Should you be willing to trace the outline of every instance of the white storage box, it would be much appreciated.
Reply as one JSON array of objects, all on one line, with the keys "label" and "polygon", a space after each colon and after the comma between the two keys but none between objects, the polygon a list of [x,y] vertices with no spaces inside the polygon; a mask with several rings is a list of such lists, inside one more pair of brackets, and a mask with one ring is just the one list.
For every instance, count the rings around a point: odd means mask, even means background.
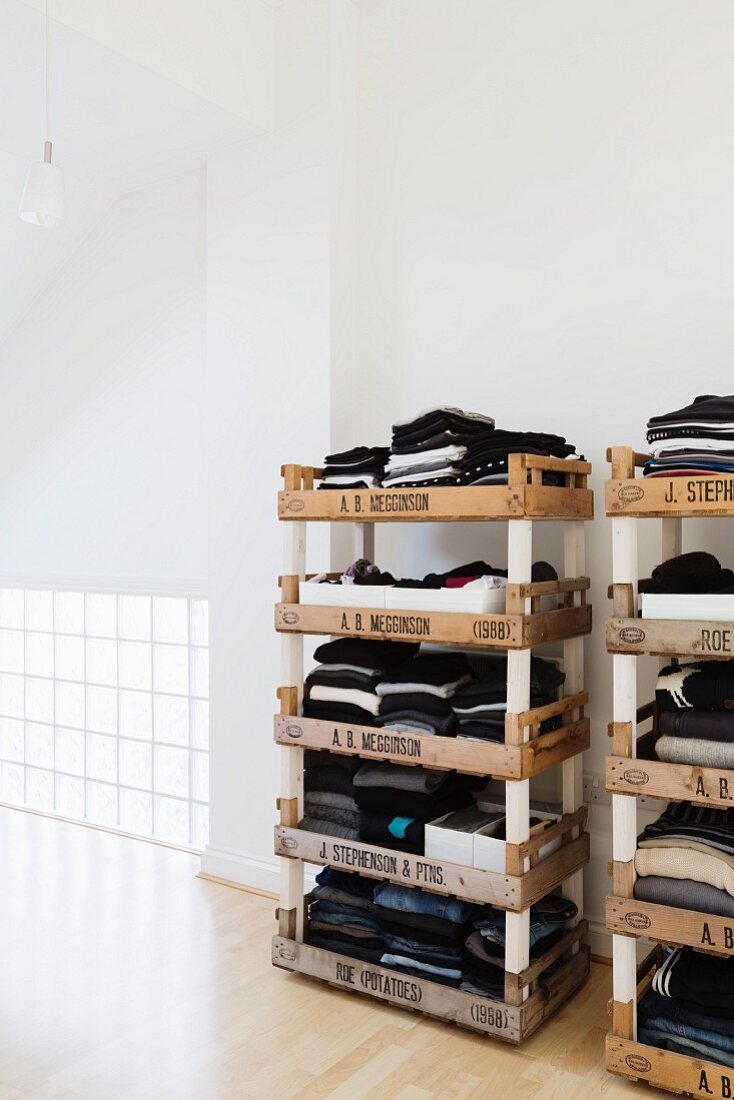
[{"label": "white storage box", "polygon": [[[486,834],[481,831],[473,835],[474,839],[473,858],[473,866],[478,869],[504,874],[506,869],[506,840],[494,837],[491,832],[496,831],[496,826],[490,826]],[[560,848],[562,839],[558,837],[541,848],[538,854],[540,861]],[[537,818],[556,823],[560,818],[555,814],[531,809],[530,814],[531,818]],[[491,810],[496,809],[504,810],[505,807],[482,804],[481,809]]]},{"label": "white storage box", "polygon": [[[474,832],[466,832],[455,829],[444,827],[446,820],[459,810],[451,812],[425,825],[425,842],[424,853],[426,857],[473,866],[474,848],[474,839],[478,834]],[[504,816],[485,827],[489,830],[499,827],[504,822]],[[498,807],[500,811],[504,814],[504,808]],[[482,807],[482,811],[493,812]]]},{"label": "white storage box", "polygon": [[357,607],[364,608],[385,608],[385,594],[390,589],[386,586],[347,585],[301,581],[299,585],[299,603],[306,605]]},{"label": "white storage box", "polygon": [[639,600],[642,617],[670,620],[689,620],[734,621],[734,594],[664,594],[651,593],[640,595]]},{"label": "white storage box", "polygon": [[447,612],[491,613],[504,614],[506,609],[506,592],[505,588],[491,589],[473,589],[457,588],[425,589],[388,587],[385,592],[385,608],[390,609]]}]

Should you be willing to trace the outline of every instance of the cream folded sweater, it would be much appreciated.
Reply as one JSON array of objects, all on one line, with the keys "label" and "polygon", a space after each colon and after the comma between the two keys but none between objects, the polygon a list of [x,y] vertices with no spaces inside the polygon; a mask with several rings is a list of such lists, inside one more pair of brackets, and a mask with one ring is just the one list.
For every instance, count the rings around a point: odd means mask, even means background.
[{"label": "cream folded sweater", "polygon": [[734,896],[734,869],[725,860],[713,855],[708,855],[694,849],[674,847],[638,848],[635,858],[635,870],[639,876],[657,876],[674,879],[687,879],[705,883]]},{"label": "cream folded sweater", "polygon": [[340,688],[323,685],[312,685],[309,689],[309,698],[314,701],[335,702],[359,707],[375,716],[379,713],[380,699],[375,694],[355,689]]}]

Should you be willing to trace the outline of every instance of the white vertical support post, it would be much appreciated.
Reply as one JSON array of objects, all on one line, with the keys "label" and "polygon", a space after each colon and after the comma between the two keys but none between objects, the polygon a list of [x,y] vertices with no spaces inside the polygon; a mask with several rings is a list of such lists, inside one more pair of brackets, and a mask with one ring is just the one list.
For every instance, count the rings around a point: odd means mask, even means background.
[{"label": "white vertical support post", "polygon": [[[508,584],[530,583],[532,574],[532,520],[519,519],[508,522]],[[510,780],[506,782],[506,839],[509,844],[521,844],[529,839],[530,797],[528,780],[518,781]],[[508,650],[507,673],[507,713],[522,713],[530,708],[530,683],[531,649]],[[529,936],[530,910],[518,913],[506,912],[506,930],[505,967],[508,972],[519,975],[529,964]],[[529,860],[525,860],[523,870],[529,869]],[[525,986],[522,999],[527,998],[528,990]],[[523,738],[528,739],[529,732],[526,728]],[[529,611],[530,603],[526,601],[525,610]]]},{"label": "white vertical support post", "polygon": [[[585,575],[585,529],[583,521],[565,521],[563,526],[564,542],[564,576],[576,578]],[[565,676],[564,693],[570,695],[580,692],[584,689],[584,636],[563,640],[563,659]],[[564,815],[579,810],[583,803],[583,763],[581,754],[562,762],[562,798]],[[584,910],[583,887],[583,873],[580,869],[563,883],[562,894],[578,906],[577,922],[582,919]]]},{"label": "white vertical support post", "polygon": [[363,523],[355,523],[353,526],[353,546],[354,560],[364,558],[371,562],[375,562],[375,525],[372,521]]},{"label": "white vertical support post", "polygon": [[665,561],[678,556],[682,553],[682,517],[666,517],[662,519],[662,536],[661,540],[662,560]]},{"label": "white vertical support post", "polygon": [[[304,886],[304,866],[300,860],[281,857],[280,862],[280,932],[302,942],[304,917],[303,908]],[[284,819],[287,813],[289,825],[295,825],[303,816],[303,749],[286,745],[280,747],[281,763],[281,823],[287,823]],[[296,712],[300,713],[303,696],[303,636],[299,633],[282,633],[281,638],[281,657],[282,687],[295,689]],[[306,523],[289,521],[284,523],[284,575],[303,579],[305,572],[306,542]]]},{"label": "white vertical support post", "polygon": [[[631,738],[632,755],[636,755],[637,675],[637,656],[627,654],[614,654],[613,660],[614,695],[613,700],[613,718],[615,723],[629,723],[632,731]],[[613,580],[615,584],[632,585],[633,607],[637,608],[638,556],[636,518],[616,517],[613,521]],[[631,1023],[631,1035],[622,1038],[634,1038],[636,1034],[636,938],[613,935],[613,1000],[622,1005],[632,1004]],[[629,864],[634,860],[636,849],[637,825],[637,799],[631,795],[612,795],[613,824],[613,859],[616,864]],[[613,466],[613,476],[625,477],[625,473],[615,474]],[[634,468],[627,476],[633,476]]]}]

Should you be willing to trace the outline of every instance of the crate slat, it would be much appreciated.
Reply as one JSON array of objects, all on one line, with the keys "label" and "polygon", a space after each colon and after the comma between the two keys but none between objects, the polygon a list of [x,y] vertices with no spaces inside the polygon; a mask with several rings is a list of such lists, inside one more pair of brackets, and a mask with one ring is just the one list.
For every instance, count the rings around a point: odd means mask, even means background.
[{"label": "crate slat", "polygon": [[607,516],[624,516],[642,518],[708,517],[734,515],[734,475],[724,475],[713,477],[697,476],[690,477],[609,479],[605,485],[605,506]]},{"label": "crate slat", "polygon": [[606,900],[606,921],[608,930],[614,933],[657,940],[663,943],[678,946],[690,946],[701,952],[723,956],[734,955],[734,917],[730,918],[681,909],[666,905],[652,903],[626,897],[608,896]]},{"label": "crate slat", "polygon": [[545,642],[588,634],[591,629],[591,606],[587,605],[525,615],[477,614],[462,612],[443,612],[404,610],[365,609],[350,607],[334,607],[293,603],[278,603],[275,609],[275,629],[281,633],[323,634],[461,645],[467,647],[510,649],[528,648]]},{"label": "crate slat", "polygon": [[623,793],[677,801],[689,801],[700,805],[727,808],[734,802],[734,771],[681,764],[673,764],[655,760],[636,759],[620,756],[607,756],[606,761],[606,789],[614,794]]},{"label": "crate slat", "polygon": [[704,1097],[708,1100],[729,1100],[734,1094],[734,1069],[717,1064],[610,1035],[606,1041],[606,1068],[611,1073],[634,1080],[642,1080],[655,1087],[696,1097]]},{"label": "crate slat", "polygon": [[511,745],[464,738],[439,736],[405,730],[383,730],[378,727],[353,726],[311,718],[274,715],[274,739],[276,743],[358,756],[368,759],[457,771],[461,773],[520,780],[530,778],[587,749],[590,742],[590,723],[588,718],[583,718],[536,737],[521,745]]},{"label": "crate slat", "polygon": [[593,519],[593,493],[588,488],[567,488],[528,484],[523,485],[414,488],[329,491],[288,489],[278,493],[278,519],[286,521],[379,522],[481,522],[528,518],[538,520]]},{"label": "crate slat", "polygon": [[606,642],[608,651],[613,653],[648,654],[663,656],[693,656],[709,660],[716,659],[728,659],[734,656],[734,622],[702,620],[668,620],[649,618],[609,618],[606,622]]},{"label": "crate slat", "polygon": [[566,843],[522,875],[509,875],[386,848],[359,841],[346,840],[296,828],[275,826],[275,855],[358,873],[379,879],[385,879],[406,886],[419,887],[444,895],[453,895],[469,901],[491,904],[518,913],[528,908],[589,860],[589,834],[585,833]]}]

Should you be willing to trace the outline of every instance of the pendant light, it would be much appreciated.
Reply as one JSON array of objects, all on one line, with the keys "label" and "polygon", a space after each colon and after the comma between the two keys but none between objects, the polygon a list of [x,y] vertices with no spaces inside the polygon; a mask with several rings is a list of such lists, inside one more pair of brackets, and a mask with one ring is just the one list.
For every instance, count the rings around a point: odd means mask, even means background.
[{"label": "pendant light", "polygon": [[44,10],[45,24],[45,114],[46,137],[43,160],[30,165],[19,208],[19,215],[21,219],[35,225],[53,227],[62,225],[65,219],[64,178],[61,169],[52,163],[52,144],[50,138],[50,25],[48,7],[49,0],[45,0]]}]

